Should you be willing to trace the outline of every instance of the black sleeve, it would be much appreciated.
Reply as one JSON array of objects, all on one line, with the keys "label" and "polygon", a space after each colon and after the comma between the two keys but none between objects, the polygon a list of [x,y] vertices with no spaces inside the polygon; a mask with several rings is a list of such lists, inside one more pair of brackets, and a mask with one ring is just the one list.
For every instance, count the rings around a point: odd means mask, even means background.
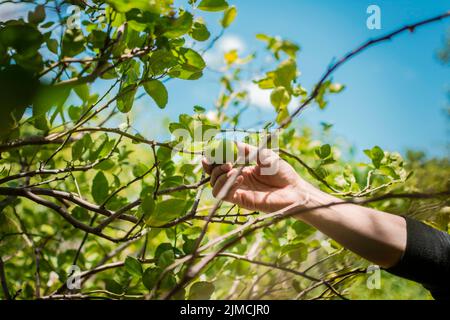
[{"label": "black sleeve", "polygon": [[422,284],[425,288],[429,290],[435,299],[450,299],[450,235],[446,233],[430,227],[418,221],[405,217],[407,225],[407,247],[399,263],[395,267],[385,270],[393,274]]}]

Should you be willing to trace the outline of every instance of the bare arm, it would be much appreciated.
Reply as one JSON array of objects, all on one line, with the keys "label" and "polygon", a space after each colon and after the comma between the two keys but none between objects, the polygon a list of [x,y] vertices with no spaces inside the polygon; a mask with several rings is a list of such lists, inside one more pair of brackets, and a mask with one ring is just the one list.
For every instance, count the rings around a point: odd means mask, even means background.
[{"label": "bare arm", "polygon": [[[400,259],[405,251],[407,240],[407,232],[405,219],[401,217],[369,208],[351,204],[341,204],[330,207],[312,210],[301,214],[297,218],[311,225],[362,257],[385,268],[393,267]],[[258,210],[264,212],[274,212],[300,201],[305,208],[312,208],[329,203],[341,201],[340,200],[317,189],[299,177],[292,167],[272,151],[266,150],[260,153],[257,165],[245,168],[233,187],[227,195],[225,200],[251,210]],[[211,174],[211,183],[213,187],[213,195],[217,195],[227,180],[236,172],[230,164],[219,166],[212,166],[203,160],[204,169]],[[273,174],[265,175],[261,172],[262,162],[264,166],[273,165],[278,168]],[[253,147],[243,144],[238,144],[240,153],[248,153]]]},{"label": "bare arm", "polygon": [[[398,263],[406,248],[407,238],[406,223],[405,219],[399,216],[352,204],[342,204],[334,206],[313,210],[300,215],[297,218],[313,226],[345,247],[366,259],[384,268],[389,268]],[[305,207],[315,207],[332,202],[339,202],[339,199],[333,197],[309,186],[310,198]]]}]

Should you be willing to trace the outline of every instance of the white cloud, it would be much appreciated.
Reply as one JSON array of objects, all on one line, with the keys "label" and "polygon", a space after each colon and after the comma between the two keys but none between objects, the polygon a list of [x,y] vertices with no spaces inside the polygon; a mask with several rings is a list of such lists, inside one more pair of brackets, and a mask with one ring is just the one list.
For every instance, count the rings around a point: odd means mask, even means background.
[{"label": "white cloud", "polygon": [[216,111],[211,110],[206,113],[206,118],[211,121],[214,122],[218,121],[218,116],[217,111]]},{"label": "white cloud", "polygon": [[[217,43],[213,49],[205,53],[204,58],[209,67],[219,70],[224,66],[224,53],[228,52],[231,50],[237,50],[242,57],[247,49],[244,41],[239,36],[233,35],[224,35]],[[265,111],[275,111],[270,101],[271,90],[266,90],[260,89],[258,85],[250,81],[242,83],[242,89],[247,91],[250,99],[250,104]],[[294,110],[297,105],[298,100],[292,99],[288,107],[290,110]],[[265,60],[268,63],[274,62],[270,57]],[[263,75],[255,77],[256,79],[264,77]]]},{"label": "white cloud", "polygon": [[233,50],[237,50],[240,53],[245,52],[246,48],[244,41],[238,36],[234,35],[224,35],[219,41],[217,45],[218,50],[223,53]]},{"label": "white cloud", "polygon": [[209,51],[205,53],[204,58],[207,64],[211,67],[215,69],[220,69],[224,64],[224,54],[232,50],[237,50],[241,56],[246,50],[246,46],[243,40],[239,36],[233,35],[226,35],[219,39],[214,48]]},{"label": "white cloud", "polygon": [[205,61],[208,66],[215,69],[219,69],[223,64],[223,55],[217,54],[219,53],[212,51],[208,51],[210,52],[206,52],[203,57]]},{"label": "white cloud", "polygon": [[[245,82],[243,85],[243,89],[248,91],[250,102],[252,106],[260,108],[267,111],[273,111],[274,109],[271,103],[270,98],[272,90],[266,90],[260,89],[258,85],[252,82]],[[288,111],[293,112],[298,107],[299,103],[299,99],[293,97],[290,102],[288,106]]]},{"label": "white cloud", "polygon": [[1,5],[0,16],[0,21],[14,20],[17,19],[25,17],[27,12],[27,8],[26,4],[20,3],[14,4],[16,3],[6,3]]},{"label": "white cloud", "polygon": [[257,84],[251,82],[247,82],[243,84],[243,89],[247,90],[248,92],[251,105],[259,108],[268,110],[273,108],[270,101],[270,97],[271,91],[269,90],[263,90],[259,88]]}]

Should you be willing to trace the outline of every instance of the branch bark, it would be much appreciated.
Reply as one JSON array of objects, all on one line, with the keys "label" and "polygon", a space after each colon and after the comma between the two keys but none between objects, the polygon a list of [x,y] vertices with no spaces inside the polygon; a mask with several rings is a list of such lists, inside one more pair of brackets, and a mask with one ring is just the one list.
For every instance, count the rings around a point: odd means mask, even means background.
[{"label": "branch bark", "polygon": [[0,257],[0,280],[3,292],[5,299],[10,300],[11,300],[11,296],[8,288],[5,270],[4,269],[4,263],[2,259],[2,257]]}]

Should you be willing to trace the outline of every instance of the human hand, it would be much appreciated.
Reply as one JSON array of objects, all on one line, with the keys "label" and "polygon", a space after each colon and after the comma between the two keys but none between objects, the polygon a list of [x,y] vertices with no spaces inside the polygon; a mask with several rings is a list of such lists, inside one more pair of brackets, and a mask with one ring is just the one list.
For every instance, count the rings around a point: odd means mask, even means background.
[{"label": "human hand", "polygon": [[[263,149],[258,155],[256,165],[244,167],[242,171],[223,200],[230,202],[246,209],[267,212],[274,212],[280,210],[298,202],[301,203],[306,197],[305,188],[309,185],[302,180],[292,167],[285,161],[280,158],[276,153],[268,149]],[[229,179],[237,174],[239,169],[233,168],[231,163],[216,166],[208,163],[207,159],[203,159],[202,163],[206,172],[211,175],[211,183],[213,196],[217,197],[227,181]],[[247,156],[251,153],[257,151],[257,148],[243,143],[237,143],[240,156]],[[270,174],[266,174],[263,168],[269,168],[276,169]]]}]

